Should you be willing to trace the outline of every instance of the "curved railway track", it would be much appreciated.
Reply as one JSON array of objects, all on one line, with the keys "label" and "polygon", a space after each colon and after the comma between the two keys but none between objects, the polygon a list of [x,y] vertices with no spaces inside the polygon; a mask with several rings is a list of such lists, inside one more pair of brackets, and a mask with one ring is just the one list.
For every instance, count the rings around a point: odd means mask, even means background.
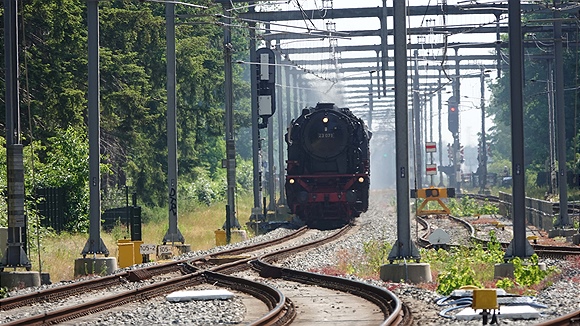
[{"label": "curved railway track", "polygon": [[[126,291],[80,304],[75,304],[36,315],[11,321],[2,325],[42,325],[63,322],[137,301],[147,300],[190,287],[205,283],[209,283],[246,293],[262,301],[267,307],[268,313],[248,324],[253,325],[286,325],[292,322],[297,314],[294,305],[282,292],[273,287],[247,279],[233,276],[231,274],[245,270],[252,266],[270,274],[277,268],[272,265],[266,267],[257,259],[262,255],[269,261],[274,261],[301,251],[307,250],[339,238],[348,231],[350,227],[345,227],[329,236],[299,245],[290,245],[273,251],[269,249],[305,234],[306,229],[301,229],[286,237],[246,247],[220,252],[211,257],[205,256],[187,260],[182,260],[91,280],[20,296],[0,300],[0,309],[8,310],[48,300],[70,296],[73,292],[101,289],[127,282],[144,280],[156,275],[179,272],[183,275],[146,285],[134,290]],[[308,273],[308,277],[302,272],[285,269],[276,273],[294,281],[319,285],[359,296],[377,305],[384,316],[383,325],[410,324],[410,312],[404,310],[403,305],[393,293],[381,288],[376,288],[360,282]],[[253,252],[250,256],[227,263],[219,264],[219,257],[246,254]],[[255,251],[263,249],[268,251],[259,253]]]},{"label": "curved railway track", "polygon": [[0,311],[13,309],[28,306],[36,303],[48,301],[53,301],[70,297],[90,291],[96,291],[105,288],[122,285],[128,282],[136,282],[148,279],[159,275],[180,272],[183,264],[189,263],[193,264],[210,261],[212,258],[216,258],[222,256],[233,256],[243,254],[254,250],[258,250],[276,245],[303,235],[307,230],[307,228],[301,228],[285,237],[248,246],[221,251],[213,255],[197,257],[192,259],[178,260],[161,264],[145,267],[120,273],[65,285],[35,292],[28,294],[0,299]]},{"label": "curved railway track", "polygon": [[[548,245],[534,242],[530,244],[538,256],[552,258],[563,259],[567,256],[573,256],[580,255],[580,246],[564,244],[552,245]],[[479,243],[487,244],[487,240],[477,237],[474,227],[468,220],[450,216],[452,218],[469,230],[471,239]],[[466,194],[458,196],[461,197],[468,196],[477,200],[486,201],[494,203],[497,203],[501,200],[497,196],[473,194]],[[570,204],[568,207],[568,213],[578,213],[580,210],[580,206],[577,204]],[[554,212],[559,211],[559,203],[553,203]],[[507,248],[510,242],[500,241],[503,248]],[[427,236],[422,241],[426,240]]]},{"label": "curved railway track", "polygon": [[[580,246],[563,245],[554,246],[534,243],[530,243],[535,252],[541,257],[547,258],[564,259],[568,256],[576,256],[580,255]],[[439,217],[442,218],[449,218],[462,227],[465,231],[468,241],[471,241],[485,245],[490,241],[476,236],[474,226],[467,220],[451,216]],[[417,218],[418,223],[422,225],[424,233],[418,237],[418,244],[424,247],[431,247],[432,245],[428,239],[430,234],[432,233],[435,228],[425,219],[418,217]],[[461,239],[452,239],[452,243],[448,245],[450,247],[457,246]],[[500,241],[501,246],[506,249],[510,243],[505,241]]]},{"label": "curved railway track", "polygon": [[[437,218],[426,219],[418,216],[416,220],[423,228],[417,240],[418,244],[424,247],[431,247],[432,245],[428,239],[430,234],[437,228],[437,221],[444,219],[452,220],[461,230],[451,234],[452,240],[450,246],[456,246],[458,241],[453,239],[453,236],[461,236],[461,234],[473,241],[479,243],[486,244],[490,241],[481,238],[477,236],[476,228],[472,224],[470,220],[449,216],[440,216]],[[576,256],[580,255],[580,246],[574,245],[569,245],[561,243],[557,245],[550,245],[535,243],[530,243],[535,253],[544,258],[565,259],[570,256]],[[541,326],[580,325],[580,310],[577,310],[563,316],[550,320],[535,324]],[[475,195],[474,198],[481,200],[498,201],[497,197]],[[504,249],[508,248],[509,242],[503,241],[499,241]],[[576,212],[578,207],[571,207],[568,212]],[[510,226],[504,226],[509,233],[513,234]],[[447,225],[441,228],[452,228]]]}]

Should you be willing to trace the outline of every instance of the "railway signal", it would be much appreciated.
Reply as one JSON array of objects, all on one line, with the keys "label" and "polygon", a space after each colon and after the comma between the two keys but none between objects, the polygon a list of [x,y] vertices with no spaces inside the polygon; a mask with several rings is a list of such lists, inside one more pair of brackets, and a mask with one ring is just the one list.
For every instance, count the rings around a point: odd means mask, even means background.
[{"label": "railway signal", "polygon": [[260,63],[256,66],[257,71],[258,81],[257,87],[258,97],[258,111],[262,121],[260,124],[260,128],[266,128],[268,118],[274,114],[276,101],[275,96],[275,82],[276,78],[275,69],[275,55],[272,49],[266,48],[261,48],[256,51]]},{"label": "railway signal", "polygon": [[451,96],[448,100],[448,129],[451,133],[456,134],[458,133],[459,127],[458,128],[459,120],[459,113],[458,102],[455,96]]}]

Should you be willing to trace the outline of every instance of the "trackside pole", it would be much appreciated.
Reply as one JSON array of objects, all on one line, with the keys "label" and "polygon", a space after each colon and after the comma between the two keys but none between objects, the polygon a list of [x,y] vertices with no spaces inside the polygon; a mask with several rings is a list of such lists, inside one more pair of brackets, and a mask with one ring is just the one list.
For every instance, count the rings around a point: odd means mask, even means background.
[{"label": "trackside pole", "polygon": [[418,250],[411,239],[409,199],[410,194],[409,179],[409,163],[408,154],[409,150],[408,135],[407,72],[406,51],[406,6],[404,0],[394,0],[393,10],[395,50],[394,56],[395,78],[395,114],[396,136],[396,174],[397,202],[397,233],[398,237],[388,258],[392,263],[394,260],[409,259],[420,260],[420,255]]},{"label": "trackside pole", "polygon": [[[225,123],[226,157],[227,179],[227,207],[226,222],[223,227],[228,229],[232,227],[241,228],[236,216],[235,198],[236,184],[236,173],[235,140],[233,117],[233,92],[232,69],[232,54],[233,50],[231,42],[231,25],[230,10],[233,8],[231,2],[222,4],[224,12],[224,65],[225,69],[224,73],[225,81]],[[231,230],[225,230],[228,232]]]},{"label": "trackside pole", "polygon": [[[89,158],[89,186],[90,190],[89,227],[89,238],[82,251],[82,257],[74,260],[74,273],[75,277],[93,274],[110,274],[117,269],[117,257],[109,257],[109,252],[100,236],[101,222],[101,201],[100,192],[101,188],[100,177],[100,87],[99,56],[99,25],[98,0],[87,0],[88,47],[88,104]],[[97,253],[106,257],[96,257]],[[85,257],[91,253],[93,257]]]},{"label": "trackside pole", "polygon": [[514,236],[507,249],[504,258],[506,260],[516,257],[523,258],[530,257],[534,252],[526,237],[525,206],[525,179],[524,160],[523,95],[522,87],[523,81],[523,57],[521,27],[521,14],[519,1],[509,1],[509,25],[510,37],[509,41],[510,55],[510,89],[512,149],[513,202],[512,209]]},{"label": "trackside pole", "polygon": [[0,263],[0,272],[6,267],[26,267],[27,271],[31,269],[31,264],[24,249],[25,245],[24,232],[27,222],[24,212],[24,201],[25,197],[24,186],[23,149],[20,137],[19,101],[18,38],[17,28],[18,24],[17,0],[4,0],[4,34],[6,81],[5,100],[6,112],[6,142],[8,193],[8,235],[7,248]]},{"label": "trackside pole", "polygon": [[[390,263],[380,267],[380,278],[384,280],[415,283],[428,282],[432,280],[429,263],[419,263],[420,255],[418,250],[411,239],[409,201],[410,193],[409,188],[408,125],[407,90],[406,34],[406,9],[405,0],[394,0],[393,9],[395,48],[394,60],[395,74],[395,115],[396,137],[396,176],[397,198],[397,239],[388,258]],[[407,259],[414,259],[417,263],[408,263]],[[395,260],[404,261],[394,265]],[[383,6],[386,7],[386,1],[383,1]]]},{"label": "trackside pole", "polygon": [[185,240],[178,228],[178,183],[177,176],[178,172],[177,155],[176,108],[176,68],[175,45],[175,16],[174,3],[166,3],[166,20],[167,64],[167,133],[168,159],[168,208],[169,227],[167,232],[163,239],[163,244],[170,243],[180,242],[184,244]]},{"label": "trackside pole", "polygon": [[89,144],[89,173],[90,203],[89,216],[90,220],[89,233],[89,238],[82,252],[83,258],[88,254],[103,254],[108,257],[109,252],[100,236],[101,219],[100,174],[100,83],[99,60],[99,21],[98,0],[87,0],[88,46],[88,88]]},{"label": "trackside pole", "polygon": [[[261,199],[262,195],[261,182],[261,149],[259,123],[257,88],[257,70],[252,68],[250,69],[251,85],[251,102],[252,136],[253,169],[253,206],[252,213],[250,217],[250,222],[254,222],[255,232],[258,233],[258,223],[264,219],[264,215],[262,213],[262,204]],[[249,23],[250,27],[250,50],[250,62],[257,62],[256,46],[255,23]],[[250,5],[249,12],[254,12],[254,7]]]}]

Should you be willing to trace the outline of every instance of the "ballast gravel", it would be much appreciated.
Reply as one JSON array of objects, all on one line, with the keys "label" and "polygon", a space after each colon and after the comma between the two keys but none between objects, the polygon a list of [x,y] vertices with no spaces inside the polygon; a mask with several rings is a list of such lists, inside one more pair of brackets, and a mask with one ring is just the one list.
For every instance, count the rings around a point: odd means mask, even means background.
[{"label": "ballast gravel", "polygon": [[[236,297],[226,300],[193,301],[176,303],[168,302],[162,297],[145,302],[137,302],[131,305],[129,309],[114,309],[100,314],[92,318],[85,318],[64,324],[75,325],[233,325],[243,323],[246,308],[241,299]],[[364,252],[364,246],[372,240],[382,241],[392,244],[397,240],[397,225],[396,210],[392,205],[395,201],[393,192],[373,191],[371,195],[370,210],[357,219],[356,231],[341,240],[327,244],[278,263],[284,267],[307,271],[315,271],[336,270],[336,266],[350,259],[358,259]],[[541,261],[549,267],[553,266],[559,268],[562,272],[547,288],[538,293],[535,299],[538,304],[547,308],[537,308],[541,314],[540,319],[526,320],[500,319],[502,324],[515,325],[531,325],[561,316],[580,309],[580,272],[577,265],[567,261],[547,259]],[[415,319],[414,325],[482,325],[482,320],[468,321],[453,320],[453,313],[449,314],[451,318],[445,318],[438,315],[445,309],[434,302],[442,296],[420,285],[383,282],[378,279],[358,279],[374,285],[386,288],[398,295],[401,300],[410,307]],[[208,250],[188,253],[186,257],[196,257],[214,253],[220,250],[227,249],[280,237],[294,231],[281,228],[264,235],[258,236],[242,242]],[[38,290],[29,288],[9,293],[12,296]],[[419,227],[412,221],[411,233],[414,239]],[[0,324],[11,321],[3,317],[5,312],[0,312]],[[57,283],[40,289],[60,285]],[[321,236],[332,231],[322,231]],[[352,276],[342,276],[350,278],[357,279]]]}]

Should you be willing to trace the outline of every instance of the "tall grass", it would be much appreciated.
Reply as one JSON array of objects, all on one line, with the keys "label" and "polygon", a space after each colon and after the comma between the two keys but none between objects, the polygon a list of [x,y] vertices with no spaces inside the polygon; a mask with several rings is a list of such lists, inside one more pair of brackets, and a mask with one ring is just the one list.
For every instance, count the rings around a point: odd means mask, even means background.
[{"label": "tall grass", "polygon": [[[50,274],[51,282],[70,280],[74,279],[74,261],[79,258],[89,237],[88,234],[78,234],[62,233],[60,234],[50,234],[42,238],[40,254],[34,249],[28,257],[32,264],[32,270]],[[203,205],[188,206],[179,210],[178,223],[178,228],[185,240],[186,244],[190,245],[192,250],[202,250],[211,248],[215,246],[215,230],[221,229],[225,221],[225,203],[221,202],[209,206]],[[164,237],[168,230],[168,211],[163,208],[151,209],[143,208],[143,215],[147,215],[147,223],[142,224],[142,240],[148,244],[161,244]],[[118,239],[131,238],[126,226],[117,225],[111,232],[101,232],[101,238],[109,252],[109,257],[117,257],[118,253],[117,243]],[[244,230],[250,216],[253,203],[251,196],[246,195],[237,199],[236,205],[237,219]],[[7,267],[4,271],[12,271],[13,269]]]}]

